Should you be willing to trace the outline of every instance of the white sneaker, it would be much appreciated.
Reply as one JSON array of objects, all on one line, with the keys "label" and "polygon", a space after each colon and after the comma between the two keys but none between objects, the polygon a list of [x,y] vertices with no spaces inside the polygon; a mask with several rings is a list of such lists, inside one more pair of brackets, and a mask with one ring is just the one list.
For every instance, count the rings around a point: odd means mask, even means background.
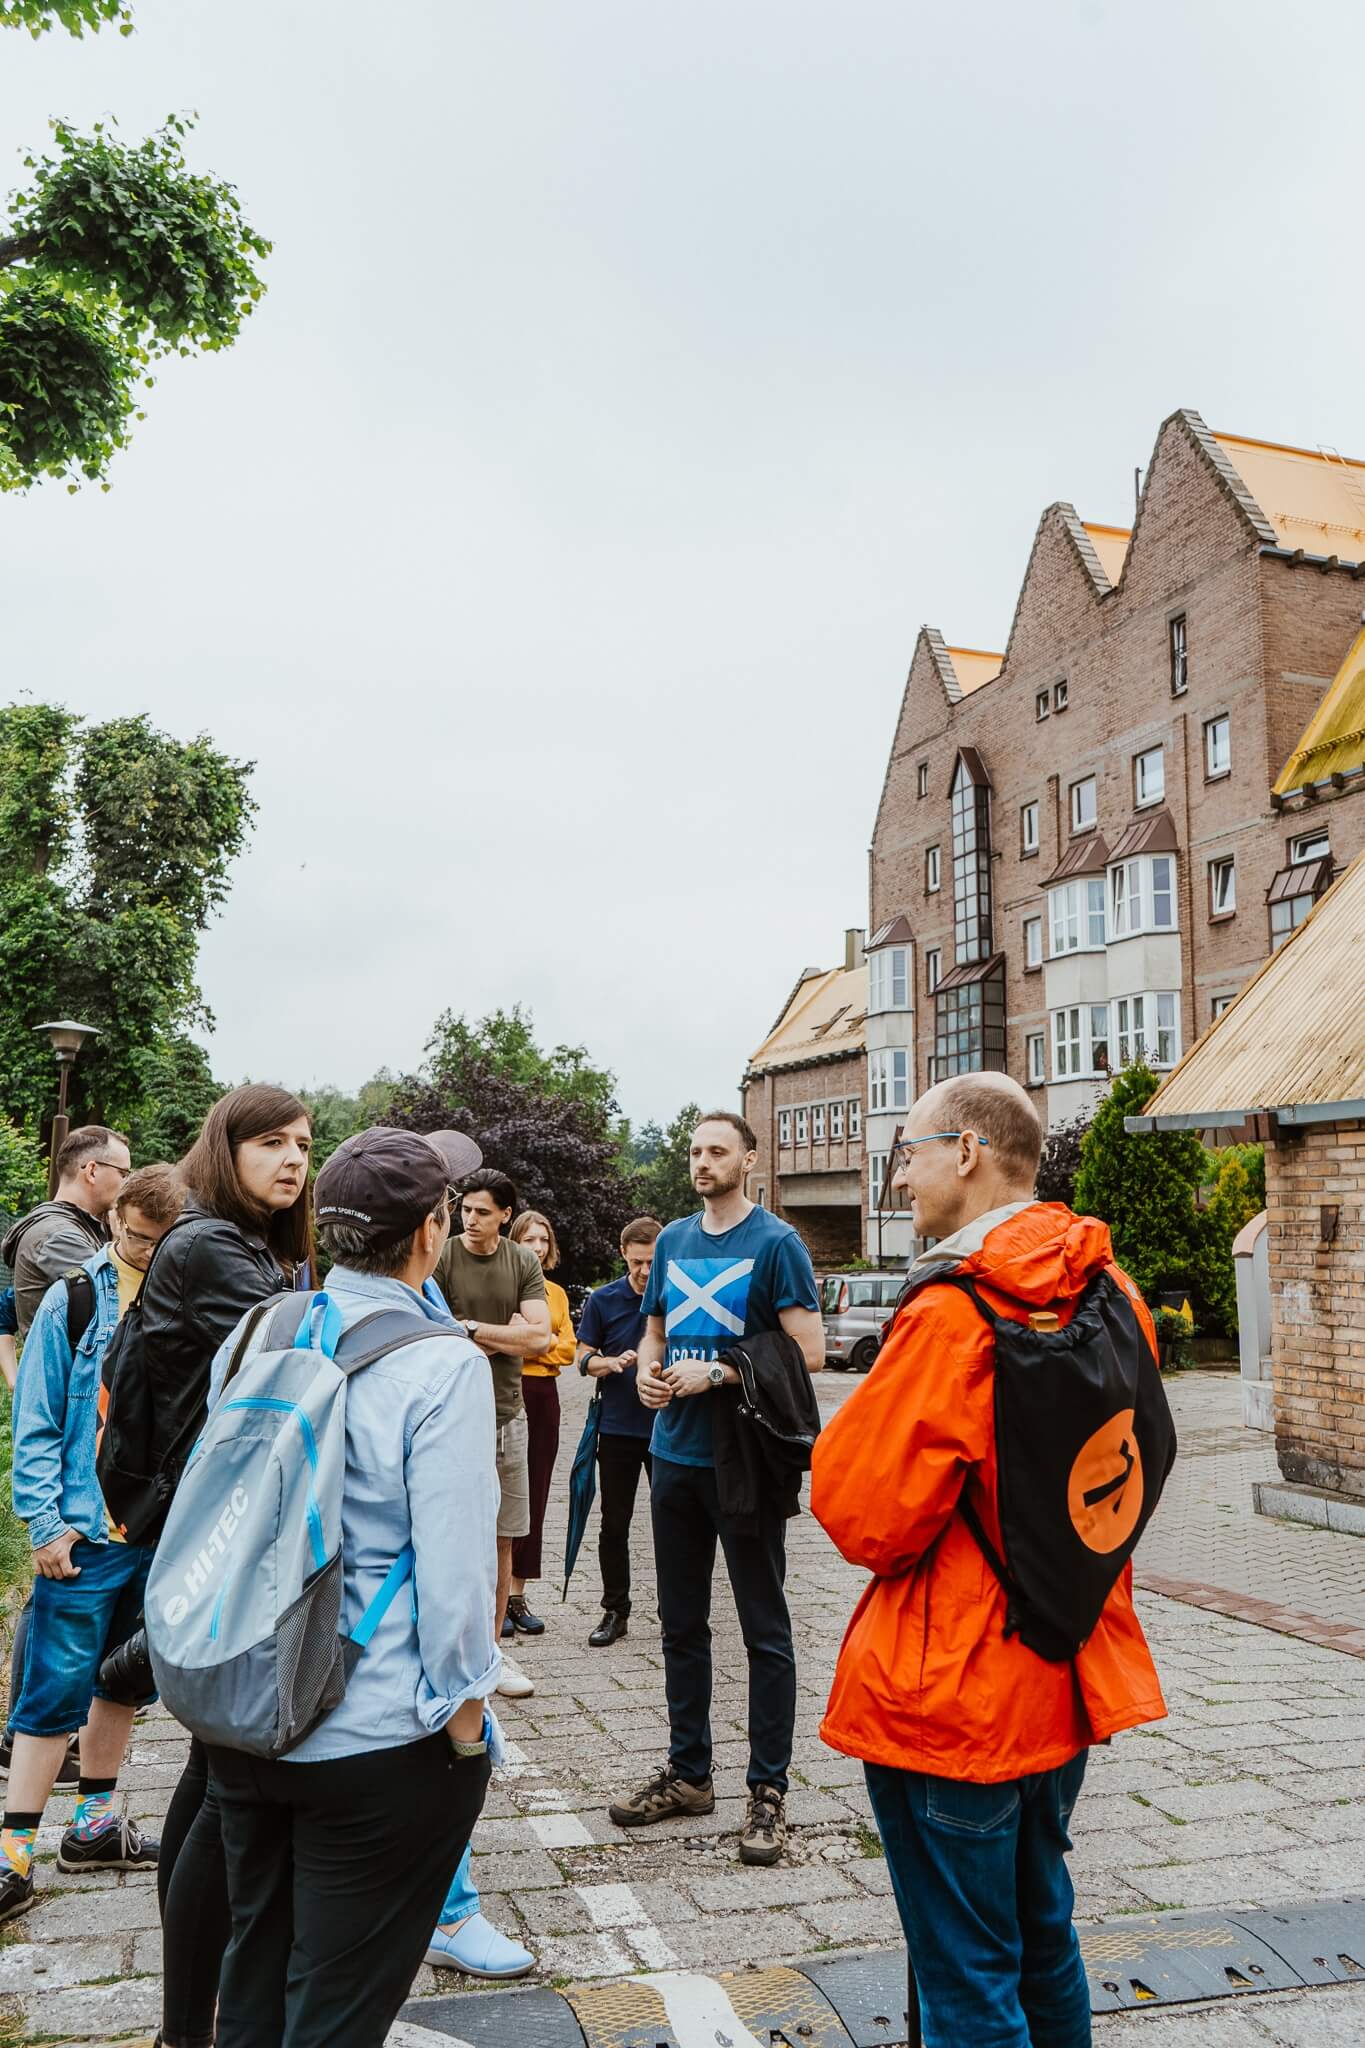
[{"label": "white sneaker", "polygon": [[504,1655],[502,1661],[502,1670],[496,1689],[498,1694],[511,1698],[524,1698],[533,1695],[535,1690],[533,1682],[512,1660]]}]

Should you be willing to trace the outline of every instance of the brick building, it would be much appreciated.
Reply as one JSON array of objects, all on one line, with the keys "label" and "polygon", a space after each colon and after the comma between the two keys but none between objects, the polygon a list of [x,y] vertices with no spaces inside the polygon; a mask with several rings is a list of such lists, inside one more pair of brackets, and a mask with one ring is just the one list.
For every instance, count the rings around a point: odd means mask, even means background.
[{"label": "brick building", "polygon": [[1127,1127],[1134,1131],[1181,1128],[1265,1137],[1273,1411],[1278,1461],[1286,1484],[1257,1489],[1264,1511],[1365,1533],[1365,1008],[1365,856],[1360,856],[1268,962]]},{"label": "brick building", "polygon": [[[934,627],[921,629],[907,680],[870,851],[868,1118],[869,1184],[877,1184],[898,1121],[929,1082],[964,1070],[1003,1068],[1034,1090],[1050,1126],[1091,1108],[1111,1068],[1140,1055],[1159,1068],[1172,1067],[1365,842],[1365,805],[1271,791],[1359,630],[1365,596],[1365,464],[1212,432],[1188,410],[1163,423],[1146,473],[1133,530],[1086,524],[1064,503],[1042,514],[1003,655],[949,647]],[[869,1217],[864,1238],[898,1255],[910,1248],[909,1220]]]},{"label": "brick building", "polygon": [[846,932],[844,965],[831,970],[805,969],[769,1035],[751,1057],[742,1085],[744,1113],[758,1137],[758,1159],[747,1186],[749,1198],[768,1207],[798,1227],[818,1267],[834,1268],[859,1255],[863,1204],[864,1023],[868,992],[860,929]]}]

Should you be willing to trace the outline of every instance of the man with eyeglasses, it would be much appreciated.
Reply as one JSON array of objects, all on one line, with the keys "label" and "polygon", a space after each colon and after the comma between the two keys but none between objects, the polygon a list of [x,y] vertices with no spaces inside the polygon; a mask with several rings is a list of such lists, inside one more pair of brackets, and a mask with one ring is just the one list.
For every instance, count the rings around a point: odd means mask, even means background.
[{"label": "man with eyeglasses", "polygon": [[69,1270],[84,1263],[108,1241],[107,1218],[132,1167],[126,1136],[101,1125],[88,1125],[70,1132],[56,1157],[56,1196],[38,1205],[13,1224],[0,1247],[0,1254],[13,1273],[18,1337],[21,1345],[49,1287]]}]

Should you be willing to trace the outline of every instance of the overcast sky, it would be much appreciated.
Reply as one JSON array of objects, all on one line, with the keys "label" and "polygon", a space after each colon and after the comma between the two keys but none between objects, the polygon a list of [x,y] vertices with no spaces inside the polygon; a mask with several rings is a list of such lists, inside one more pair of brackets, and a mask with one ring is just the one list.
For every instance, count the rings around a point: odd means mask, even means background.
[{"label": "overcast sky", "polygon": [[201,111],[193,161],[237,182],[251,221],[274,240],[267,298],[234,350],[167,370],[106,495],[51,485],[0,500],[0,697],[25,691],[97,718],[134,711],[256,761],[257,828],[201,959],[218,1075],[357,1085],[377,1067],[415,1064],[437,1012],[526,1003],[544,1040],[585,1041],[637,1121],[732,1091],[803,964],[831,964],[866,911],[866,850],[905,672],[922,620],[958,644],[1002,648],[1039,511],[1065,497],[1089,520],[1125,524],[1161,419],[1190,404],[1215,428],[1365,455],[1358,139],[1365,10],[1348,0],[1290,13],[1279,0],[996,0],[947,8],[911,0],[572,0],[135,0],[135,37],[0,39],[0,161],[7,190],[52,113],[82,124],[112,113],[132,140],[173,109]]}]

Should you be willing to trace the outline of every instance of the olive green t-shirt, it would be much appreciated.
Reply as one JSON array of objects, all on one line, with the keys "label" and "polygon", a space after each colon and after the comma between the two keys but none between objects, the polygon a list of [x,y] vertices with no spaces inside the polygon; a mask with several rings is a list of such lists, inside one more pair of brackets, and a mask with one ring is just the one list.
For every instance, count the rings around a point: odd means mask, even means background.
[{"label": "olive green t-shirt", "polygon": [[[530,1249],[503,1237],[492,1255],[482,1256],[469,1252],[459,1237],[451,1236],[433,1275],[454,1316],[502,1326],[510,1322],[524,1300],[546,1300],[545,1282],[539,1260]],[[497,1424],[501,1426],[525,1411],[521,1391],[521,1357],[493,1355],[490,1359],[493,1378]]]}]

